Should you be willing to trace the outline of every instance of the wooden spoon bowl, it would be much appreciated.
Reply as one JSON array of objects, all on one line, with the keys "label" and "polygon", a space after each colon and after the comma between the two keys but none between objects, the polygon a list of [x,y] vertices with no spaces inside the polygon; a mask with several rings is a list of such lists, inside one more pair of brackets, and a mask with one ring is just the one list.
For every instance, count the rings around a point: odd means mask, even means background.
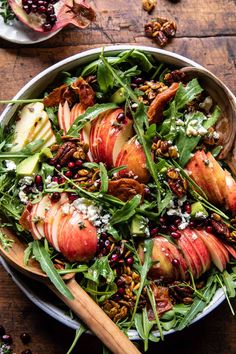
[{"label": "wooden spoon bowl", "polygon": [[49,288],[72,310],[103,343],[115,354],[136,354],[140,353],[134,345],[122,331],[118,327],[105,313],[91,298],[76,281],[74,276],[67,277],[66,284],[69,290],[75,298],[71,300],[63,296],[52,284],[45,273],[41,269],[39,263],[31,259],[27,265],[24,264],[24,252],[27,246],[27,245],[20,241],[18,237],[12,232],[5,228],[0,229],[9,239],[13,240],[12,247],[5,251],[0,242],[0,255],[14,268],[26,276],[34,280],[39,281],[46,285]]}]

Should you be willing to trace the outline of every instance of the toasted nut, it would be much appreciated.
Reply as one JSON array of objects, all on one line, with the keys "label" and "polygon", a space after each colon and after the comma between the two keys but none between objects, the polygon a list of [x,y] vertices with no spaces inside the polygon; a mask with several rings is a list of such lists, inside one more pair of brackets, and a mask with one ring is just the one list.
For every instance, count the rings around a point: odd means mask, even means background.
[{"label": "toasted nut", "polygon": [[53,144],[50,148],[51,151],[54,152],[58,151],[59,147],[59,145],[57,144]]},{"label": "toasted nut", "polygon": [[214,213],[210,216],[216,221],[220,221],[221,220],[221,216],[215,213]]}]

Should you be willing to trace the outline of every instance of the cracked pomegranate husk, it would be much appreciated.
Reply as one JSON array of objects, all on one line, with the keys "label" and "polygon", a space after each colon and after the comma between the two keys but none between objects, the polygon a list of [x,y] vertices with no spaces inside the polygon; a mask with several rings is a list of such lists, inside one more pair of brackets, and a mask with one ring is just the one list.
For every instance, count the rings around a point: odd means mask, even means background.
[{"label": "cracked pomegranate husk", "polygon": [[8,2],[16,16],[17,16],[19,20],[32,29],[39,32],[52,32],[62,28],[69,24],[72,24],[80,28],[86,28],[95,18],[95,13],[91,6],[87,4],[84,0],[8,0]]}]

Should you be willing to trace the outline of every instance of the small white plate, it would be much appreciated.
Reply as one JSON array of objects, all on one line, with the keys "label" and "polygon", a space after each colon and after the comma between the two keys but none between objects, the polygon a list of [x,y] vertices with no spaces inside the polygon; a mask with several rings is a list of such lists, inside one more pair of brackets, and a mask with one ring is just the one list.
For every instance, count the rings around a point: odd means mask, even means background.
[{"label": "small white plate", "polygon": [[50,38],[60,31],[60,28],[58,31],[46,33],[37,32],[29,28],[19,21],[15,20],[13,20],[11,25],[9,24],[5,24],[2,17],[0,17],[0,37],[8,41],[19,44],[31,44],[41,42],[46,40]]}]

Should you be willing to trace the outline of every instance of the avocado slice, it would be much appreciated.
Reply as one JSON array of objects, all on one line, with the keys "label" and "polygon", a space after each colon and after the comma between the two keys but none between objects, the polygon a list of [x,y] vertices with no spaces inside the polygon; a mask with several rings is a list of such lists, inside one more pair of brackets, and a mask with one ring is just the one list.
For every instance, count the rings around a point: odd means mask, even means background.
[{"label": "avocado slice", "polygon": [[191,217],[197,219],[203,219],[207,217],[209,215],[207,211],[201,203],[202,202],[196,202],[191,205]]},{"label": "avocado slice", "polygon": [[40,153],[37,153],[33,155],[28,157],[19,163],[16,168],[16,173],[20,176],[29,176],[37,172],[40,159]]},{"label": "avocado slice", "polygon": [[130,231],[133,236],[144,237],[146,236],[146,232],[145,232],[147,225],[147,219],[140,215],[136,215],[132,218]]},{"label": "avocado slice", "polygon": [[122,87],[120,88],[116,91],[114,93],[111,97],[111,102],[118,104],[124,103],[123,102],[126,100],[125,89]]}]

